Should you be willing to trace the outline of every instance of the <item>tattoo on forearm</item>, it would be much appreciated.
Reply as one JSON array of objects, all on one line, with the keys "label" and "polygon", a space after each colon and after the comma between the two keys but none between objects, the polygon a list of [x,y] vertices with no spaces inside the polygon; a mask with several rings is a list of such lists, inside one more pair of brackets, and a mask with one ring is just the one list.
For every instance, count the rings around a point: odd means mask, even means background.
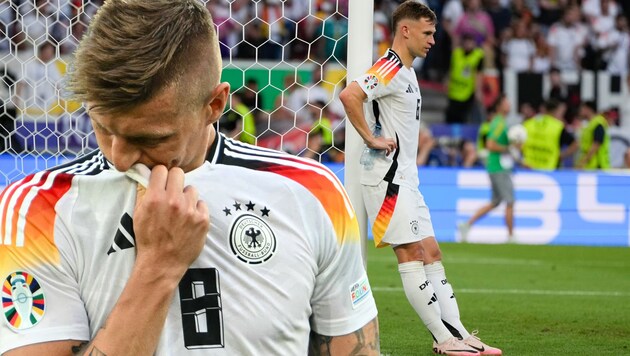
[{"label": "tattoo on forearm", "polygon": [[[380,343],[379,336],[378,319],[376,318],[362,328],[358,330],[353,333],[356,338],[357,338],[357,342],[354,348],[349,355],[360,355],[373,354],[375,351],[378,355],[380,352]],[[370,332],[373,335],[369,335]],[[365,334],[368,333],[368,336]]]},{"label": "tattoo on forearm", "polygon": [[331,356],[330,345],[333,337],[321,335],[317,334],[318,333],[311,332],[310,336],[309,351],[309,356]]},{"label": "tattoo on forearm", "polygon": [[84,341],[78,345],[73,345],[71,349],[74,356],[75,355],[82,355],[86,349],[89,343],[88,341]]},{"label": "tattoo on forearm", "polygon": [[366,340],[363,329],[359,329],[353,333],[354,335],[357,339],[357,341],[354,348],[350,353],[349,355],[359,355],[366,345]]},{"label": "tattoo on forearm", "polygon": [[93,347],[90,351],[88,355],[89,356],[107,356],[106,354],[97,348],[95,347]]},{"label": "tattoo on forearm", "polygon": [[[96,347],[92,345],[89,342],[85,341],[78,345],[76,345],[72,346],[72,349],[73,355],[78,356],[107,356],[104,352],[100,350]],[[92,346],[91,348],[90,350],[90,346]]]},{"label": "tattoo on forearm", "polygon": [[317,334],[311,331],[309,347],[309,356],[329,356],[333,354],[332,350],[336,349],[334,342],[342,338],[353,337],[355,341],[353,349],[348,351],[347,355],[359,356],[360,355],[376,355],[380,354],[380,341],[378,324],[378,320],[376,317],[362,328],[348,335],[331,337]]}]

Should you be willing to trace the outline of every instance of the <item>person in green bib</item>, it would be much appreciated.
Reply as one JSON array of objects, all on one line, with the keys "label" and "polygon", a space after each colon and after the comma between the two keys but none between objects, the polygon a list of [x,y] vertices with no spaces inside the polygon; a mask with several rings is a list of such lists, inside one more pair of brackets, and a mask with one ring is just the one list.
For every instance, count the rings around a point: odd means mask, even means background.
[{"label": "person in green bib", "polygon": [[581,169],[607,169],[611,167],[610,162],[609,150],[610,146],[610,137],[608,133],[608,124],[607,120],[603,114],[597,112],[595,102],[588,101],[581,104],[579,112],[580,119],[588,120],[586,124],[581,130],[579,152],[575,167]]},{"label": "person in green bib", "polygon": [[578,145],[573,134],[566,130],[564,122],[557,118],[563,117],[566,105],[555,99],[548,99],[543,105],[542,113],[524,121],[523,125],[527,131],[527,138],[523,145],[523,157],[524,165],[535,170],[556,170],[560,166],[564,159],[574,154],[578,150]]},{"label": "person in green bib", "polygon": [[333,138],[333,131],[330,108],[328,104],[321,100],[317,100],[308,106],[314,121],[307,135],[306,149],[299,156],[310,158],[323,162],[330,160],[326,152],[334,145]]},{"label": "person in green bib", "polygon": [[506,121],[506,116],[510,111],[510,102],[504,94],[501,94],[489,108],[489,113],[493,117],[489,125],[489,129],[486,138],[486,146],[488,153],[486,168],[488,172],[492,189],[492,197],[490,201],[478,209],[467,222],[462,223],[458,225],[461,243],[467,241],[469,229],[474,223],[494,209],[502,202],[506,202],[505,217],[505,223],[508,231],[507,242],[514,242],[513,225],[513,221],[514,189],[511,175],[514,164],[520,155],[518,143],[510,144],[507,133],[508,129]]},{"label": "person in green bib", "polygon": [[483,65],[484,50],[476,46],[474,38],[468,34],[464,34],[461,39],[461,45],[456,44],[452,50],[448,86],[448,104],[445,115],[447,123],[467,123],[474,108],[476,99],[481,96],[481,79],[478,77]]},{"label": "person in green bib", "polygon": [[252,144],[256,144],[257,135],[255,118],[253,112],[255,112],[243,102],[243,99],[240,92],[235,92],[231,94],[231,110],[227,111],[220,121],[219,126],[220,131],[224,133],[229,137],[234,138],[246,143]]}]

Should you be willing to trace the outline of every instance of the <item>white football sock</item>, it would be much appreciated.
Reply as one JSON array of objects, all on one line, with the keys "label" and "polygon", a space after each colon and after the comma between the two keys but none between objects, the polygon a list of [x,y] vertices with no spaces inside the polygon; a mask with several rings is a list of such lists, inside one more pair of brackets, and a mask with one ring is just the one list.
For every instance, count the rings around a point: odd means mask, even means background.
[{"label": "white football sock", "polygon": [[461,322],[457,301],[454,295],[453,289],[451,285],[447,280],[444,268],[440,260],[439,261],[423,266],[427,277],[433,286],[440,306],[442,320],[457,330],[463,339],[467,339],[470,335]]},{"label": "white football sock", "polygon": [[401,263],[398,266],[399,271],[406,296],[409,302],[438,343],[441,343],[453,336],[443,323],[440,316],[440,307],[435,293],[433,287],[427,277],[420,261]]}]

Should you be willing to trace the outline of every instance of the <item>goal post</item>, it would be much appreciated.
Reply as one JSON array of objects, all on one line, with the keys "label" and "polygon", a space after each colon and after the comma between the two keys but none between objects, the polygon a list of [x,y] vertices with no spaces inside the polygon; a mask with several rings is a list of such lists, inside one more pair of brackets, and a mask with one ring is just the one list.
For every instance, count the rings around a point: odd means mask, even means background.
[{"label": "goal post", "polygon": [[[364,73],[372,64],[373,28],[373,13],[374,5],[372,1],[358,0],[349,0],[347,62],[347,72],[346,79],[348,84],[355,78]],[[364,145],[361,138],[346,118],[346,133],[344,183],[350,199],[355,209],[360,227],[363,258],[366,264],[367,232],[368,227],[367,216],[363,202],[360,183],[360,158]]]}]

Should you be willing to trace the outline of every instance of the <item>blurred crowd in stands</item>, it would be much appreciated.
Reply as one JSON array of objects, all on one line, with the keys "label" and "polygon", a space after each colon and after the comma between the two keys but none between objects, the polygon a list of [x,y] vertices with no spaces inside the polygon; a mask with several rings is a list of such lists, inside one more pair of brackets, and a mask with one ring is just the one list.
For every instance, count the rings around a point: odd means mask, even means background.
[{"label": "blurred crowd in stands", "polygon": [[[545,75],[549,78],[550,89],[536,100],[518,102],[518,117],[512,118],[513,124],[542,115],[554,116],[574,140],[564,137],[561,144],[575,147],[589,118],[580,108],[582,103],[580,95],[563,81],[563,74],[585,70],[602,71],[629,81],[630,43],[630,1],[606,0],[421,0],[438,14],[436,43],[425,60],[414,62],[424,95],[426,88],[437,91],[446,101],[438,119],[427,120],[420,134],[417,165],[469,167],[482,166],[483,127],[491,118],[487,111],[491,102],[502,92],[503,75],[507,71]],[[221,132],[246,142],[283,150],[322,161],[343,162],[345,128],[344,113],[336,95],[345,84],[346,48],[348,25],[348,0],[212,0],[207,3],[217,26],[224,66],[243,69],[242,86],[233,85],[230,107],[219,123]],[[58,58],[69,58],[102,0],[0,0],[0,55],[3,59],[0,120],[0,151],[18,152],[37,144],[15,139],[16,123],[21,115],[44,116],[69,108],[58,97],[66,62]],[[377,60],[391,44],[391,14],[401,0],[374,0],[374,43],[372,57]],[[246,71],[255,61],[270,69],[289,68],[281,79],[260,81]],[[595,106],[592,115],[602,114],[606,120],[605,131],[619,124],[619,109]],[[630,146],[624,157],[614,157],[614,167],[630,167]],[[559,167],[574,167],[577,161],[569,154]],[[19,66],[8,66],[8,57],[23,58]],[[548,113],[549,102],[557,102],[558,110]],[[496,81],[486,81],[488,73]]]}]

